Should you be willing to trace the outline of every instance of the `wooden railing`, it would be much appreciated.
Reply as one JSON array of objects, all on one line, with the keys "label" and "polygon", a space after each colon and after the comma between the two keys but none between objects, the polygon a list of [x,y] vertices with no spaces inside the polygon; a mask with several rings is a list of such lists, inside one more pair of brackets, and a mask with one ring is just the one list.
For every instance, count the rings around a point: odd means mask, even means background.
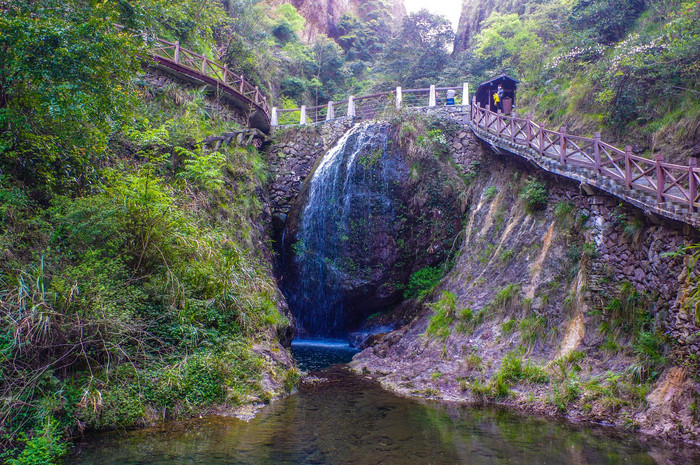
[{"label": "wooden railing", "polygon": [[397,87],[395,91],[389,91],[358,97],[351,96],[347,99],[340,102],[329,102],[325,105],[290,109],[284,109],[272,108],[272,126],[285,125],[299,125],[319,123],[341,117],[349,116],[364,119],[372,119],[392,108],[406,108],[429,107],[445,104],[445,96],[438,96],[438,92],[446,92],[447,90],[462,91],[462,100],[458,96],[456,100],[467,102],[468,86],[465,84],[459,87],[435,87],[416,89],[404,89]]},{"label": "wooden railing", "polygon": [[[160,64],[177,73],[186,74],[208,84],[212,84],[223,91],[240,98],[245,103],[261,111],[265,119],[269,124],[270,116],[270,108],[264,95],[260,92],[259,88],[246,81],[243,75],[239,75],[216,61],[180,46],[179,42],[170,42],[161,38],[143,35],[149,46],[149,55]],[[118,30],[125,30],[122,25],[114,25]]]},{"label": "wooden railing", "polygon": [[226,65],[222,65],[202,55],[181,47],[178,42],[171,42],[158,38],[154,38],[149,53],[156,58],[183,67],[187,68],[197,73],[210,78],[227,87],[234,92],[246,98],[260,108],[269,118],[270,110],[266,99],[257,87],[246,81],[243,75],[239,75],[228,69]]},{"label": "wooden railing", "polygon": [[470,118],[473,125],[478,129],[518,147],[529,149],[542,157],[558,162],[560,166],[571,166],[587,168],[592,171],[594,175],[609,179],[628,190],[636,190],[644,192],[656,198],[656,203],[670,202],[686,206],[690,212],[697,212],[700,207],[700,169],[697,158],[691,158],[687,166],[665,162],[663,155],[656,155],[654,159],[648,159],[633,154],[630,145],[623,150],[601,141],[599,132],[592,138],[582,137],[568,134],[564,126],[558,131],[551,130],[528,119],[494,112],[488,109],[472,104]]}]

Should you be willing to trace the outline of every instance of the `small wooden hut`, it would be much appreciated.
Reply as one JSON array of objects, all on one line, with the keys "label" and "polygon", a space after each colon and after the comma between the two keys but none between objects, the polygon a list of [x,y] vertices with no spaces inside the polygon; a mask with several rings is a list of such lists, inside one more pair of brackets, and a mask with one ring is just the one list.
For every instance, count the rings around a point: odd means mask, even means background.
[{"label": "small wooden hut", "polygon": [[504,74],[480,84],[474,96],[477,105],[483,108],[486,107],[495,112],[497,108],[494,102],[493,96],[497,91],[499,84],[503,87],[504,93],[503,102],[503,110],[504,114],[510,114],[515,104],[516,92],[519,81]]}]

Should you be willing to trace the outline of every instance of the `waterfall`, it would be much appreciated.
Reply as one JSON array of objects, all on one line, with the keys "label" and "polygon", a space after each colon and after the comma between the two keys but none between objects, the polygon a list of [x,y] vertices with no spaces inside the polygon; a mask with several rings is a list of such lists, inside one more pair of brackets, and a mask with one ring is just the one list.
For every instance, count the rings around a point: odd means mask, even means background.
[{"label": "waterfall", "polygon": [[353,300],[352,306],[357,307],[372,286],[372,277],[382,265],[375,256],[377,237],[394,237],[394,202],[391,190],[395,179],[405,170],[389,148],[389,123],[365,123],[351,128],[319,162],[300,198],[306,202],[301,211],[296,230],[286,236],[292,241],[287,249],[292,256],[292,271],[286,290],[291,309],[298,321],[301,331],[310,336],[321,337],[343,337],[353,316],[349,314],[348,301]]}]

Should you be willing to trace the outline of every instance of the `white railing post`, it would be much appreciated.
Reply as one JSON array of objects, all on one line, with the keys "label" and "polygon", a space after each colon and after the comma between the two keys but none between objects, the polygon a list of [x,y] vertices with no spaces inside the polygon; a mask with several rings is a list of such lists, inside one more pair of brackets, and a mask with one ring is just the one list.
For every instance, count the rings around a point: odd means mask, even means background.
[{"label": "white railing post", "polygon": [[271,117],[271,126],[278,126],[278,115],[277,108],[275,107],[272,108]]},{"label": "white railing post", "polygon": [[354,98],[353,96],[349,96],[348,101],[347,116],[351,117],[355,117],[356,115],[355,107]]},{"label": "white railing post", "polygon": [[396,109],[398,110],[401,108],[402,104],[402,89],[399,85],[397,88],[396,86]]},{"label": "white railing post", "polygon": [[469,84],[467,83],[463,83],[463,90],[462,101],[462,105],[468,105],[469,103],[468,94],[469,96]]},{"label": "white railing post", "polygon": [[435,85],[431,85],[430,87],[429,102],[429,107],[434,107],[436,106],[436,102]]},{"label": "white railing post", "polygon": [[334,119],[335,118],[334,109],[334,105],[333,101],[329,101],[328,104],[327,110],[326,121],[329,121]]},{"label": "white railing post", "polygon": [[301,106],[300,115],[300,125],[305,125],[306,123],[307,118],[306,113],[306,106],[304,105]]}]

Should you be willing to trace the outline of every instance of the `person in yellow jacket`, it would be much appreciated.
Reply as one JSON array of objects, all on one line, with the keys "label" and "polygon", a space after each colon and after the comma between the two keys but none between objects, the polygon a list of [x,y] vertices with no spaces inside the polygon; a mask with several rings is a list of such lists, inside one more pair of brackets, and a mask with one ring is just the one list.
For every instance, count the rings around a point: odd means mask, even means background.
[{"label": "person in yellow jacket", "polygon": [[498,88],[497,92],[493,94],[494,105],[496,106],[497,112],[499,109],[502,113],[503,112],[503,108],[502,101],[504,91],[501,85],[499,85]]}]

